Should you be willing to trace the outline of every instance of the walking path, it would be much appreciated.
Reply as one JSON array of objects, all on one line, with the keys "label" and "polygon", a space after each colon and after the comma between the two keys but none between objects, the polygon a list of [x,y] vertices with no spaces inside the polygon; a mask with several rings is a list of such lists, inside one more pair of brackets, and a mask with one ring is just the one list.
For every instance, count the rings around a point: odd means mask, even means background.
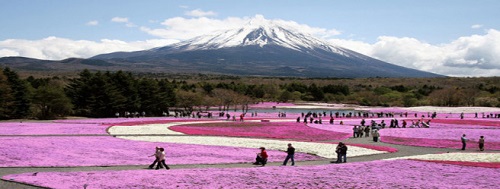
[{"label": "walking path", "polygon": [[[399,157],[418,155],[454,152],[464,152],[458,149],[431,148],[425,147],[420,147],[397,145],[380,142],[376,143],[371,140],[371,136],[366,138],[351,138],[341,141],[348,145],[352,143],[363,144],[367,144],[379,146],[385,146],[397,148],[399,152],[391,153],[387,153],[370,155],[353,157],[347,158],[348,162],[358,162],[378,160]],[[132,170],[147,169],[148,161],[143,165],[134,165],[112,166],[100,166],[78,167],[6,167],[0,168],[0,177],[10,174],[15,174],[29,172],[50,172],[93,171],[116,170]],[[249,162],[247,163],[213,164],[170,165],[171,169],[181,169],[204,168],[234,168],[255,167]],[[42,187],[27,185],[10,181],[0,180],[0,188],[44,188]],[[330,164],[331,161],[336,159],[320,159],[322,160],[306,161],[297,161],[295,165],[302,166]],[[270,162],[265,166],[278,166],[282,164],[281,162]],[[474,149],[471,149],[467,152],[479,152]],[[78,137],[80,135],[70,135]],[[331,142],[340,142],[338,141],[328,141]],[[333,150],[334,146],[332,146],[332,154]]]}]

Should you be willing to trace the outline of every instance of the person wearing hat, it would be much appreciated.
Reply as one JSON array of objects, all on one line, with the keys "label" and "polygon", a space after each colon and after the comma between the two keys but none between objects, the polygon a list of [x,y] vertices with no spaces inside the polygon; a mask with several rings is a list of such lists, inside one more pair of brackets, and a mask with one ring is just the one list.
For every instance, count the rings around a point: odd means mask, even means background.
[{"label": "person wearing hat", "polygon": [[265,165],[267,162],[268,155],[264,147],[260,147],[261,151],[260,153],[257,153],[256,162],[255,161],[254,165],[260,165],[265,166]]}]

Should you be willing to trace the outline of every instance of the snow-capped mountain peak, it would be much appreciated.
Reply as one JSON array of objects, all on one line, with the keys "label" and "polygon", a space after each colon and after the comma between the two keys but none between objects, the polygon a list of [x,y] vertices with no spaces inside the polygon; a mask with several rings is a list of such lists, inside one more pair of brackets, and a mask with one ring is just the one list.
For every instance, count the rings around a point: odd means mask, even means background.
[{"label": "snow-capped mountain peak", "polygon": [[281,24],[276,21],[266,19],[263,17],[255,17],[240,28],[223,31],[210,35],[201,36],[182,42],[172,45],[172,47],[181,51],[198,50],[208,50],[232,47],[245,46],[253,45],[263,47],[267,45],[276,45],[303,52],[319,49],[340,54],[347,55],[343,49],[322,41],[310,35],[300,33],[297,29]]}]

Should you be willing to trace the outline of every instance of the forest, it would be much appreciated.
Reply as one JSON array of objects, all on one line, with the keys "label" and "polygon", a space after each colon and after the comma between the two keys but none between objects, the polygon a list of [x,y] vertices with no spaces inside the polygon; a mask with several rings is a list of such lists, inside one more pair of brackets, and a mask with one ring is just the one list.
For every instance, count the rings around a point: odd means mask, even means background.
[{"label": "forest", "polygon": [[56,76],[46,77],[22,76],[9,68],[1,68],[0,73],[0,119],[56,119],[70,116],[93,117],[114,117],[117,112],[122,115],[126,112],[144,112],[146,116],[161,116],[173,111],[182,111],[190,113],[194,111],[204,111],[215,108],[220,111],[235,110],[247,110],[249,104],[265,101],[290,102],[320,102],[353,104],[367,106],[401,106],[405,107],[418,106],[473,106],[500,107],[500,77],[459,78],[455,77],[437,78],[358,78],[354,79],[342,78],[285,78],[228,76],[224,75],[182,74],[173,75],[165,74],[137,74],[123,71],[109,72],[83,70],[73,76]]}]

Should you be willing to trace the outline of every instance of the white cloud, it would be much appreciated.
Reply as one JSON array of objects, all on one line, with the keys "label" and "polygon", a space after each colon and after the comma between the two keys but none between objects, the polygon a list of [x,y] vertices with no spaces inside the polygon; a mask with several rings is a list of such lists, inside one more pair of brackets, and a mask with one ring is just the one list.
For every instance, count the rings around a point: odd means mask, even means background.
[{"label": "white cloud", "polygon": [[483,25],[477,24],[473,25],[470,27],[473,29],[478,29],[483,27]]},{"label": "white cloud", "polygon": [[129,18],[121,17],[113,17],[111,20],[112,22],[125,23],[129,22],[128,19]]},{"label": "white cloud", "polygon": [[196,10],[187,11],[186,10],[185,15],[195,17],[205,17],[214,16],[218,14],[212,11],[204,11],[200,9],[194,9]]},{"label": "white cloud", "polygon": [[76,40],[54,37],[48,37],[40,40],[33,40],[11,39],[0,41],[0,57],[11,56],[19,56],[52,60],[59,60],[71,57],[86,58],[94,56],[99,54],[120,51],[134,51],[154,48],[171,44],[179,41],[176,40],[157,39],[142,41],[124,42],[126,41],[105,39],[98,41]]},{"label": "white cloud", "polygon": [[370,44],[358,41],[335,39],[329,40],[334,44],[345,47],[387,62],[398,65],[450,76],[500,76],[500,30],[489,29],[485,35],[476,35],[461,37],[447,44],[432,45],[413,38],[401,38],[385,36],[379,37],[377,42]]},{"label": "white cloud", "polygon": [[21,55],[17,52],[13,50],[7,49],[0,49],[0,57],[18,56],[19,56]]},{"label": "white cloud", "polygon": [[124,23],[126,27],[137,27],[134,23],[130,22],[128,18],[124,17],[114,17],[110,20],[113,22],[122,23]]},{"label": "white cloud", "polygon": [[[292,21],[276,19],[272,21],[295,28],[299,31],[311,34],[329,41],[333,44],[344,47],[393,64],[449,76],[500,76],[500,31],[493,29],[486,30],[482,35],[474,35],[461,37],[449,43],[443,44],[430,44],[415,38],[384,36],[379,37],[375,43],[368,43],[361,41],[341,39],[334,38],[342,32],[337,30],[314,27]],[[166,45],[201,35],[213,33],[214,31],[238,28],[248,23],[253,19],[265,19],[261,14],[253,17],[230,17],[222,19],[218,19],[203,17],[195,17],[191,18],[177,17],[167,19],[161,22],[161,28],[137,27],[142,31],[159,38],[153,40],[128,42],[119,40],[104,39],[100,41],[73,40],[64,38],[50,37],[44,39],[36,40],[8,39],[0,42],[0,57],[9,56],[22,56],[43,59],[57,60],[72,57],[86,58],[99,54],[117,51],[130,51],[143,50]],[[111,21],[121,23],[132,24],[127,17],[115,17]]]},{"label": "white cloud", "polygon": [[98,25],[99,22],[97,20],[93,20],[88,22],[85,24],[89,26],[94,26]]}]

